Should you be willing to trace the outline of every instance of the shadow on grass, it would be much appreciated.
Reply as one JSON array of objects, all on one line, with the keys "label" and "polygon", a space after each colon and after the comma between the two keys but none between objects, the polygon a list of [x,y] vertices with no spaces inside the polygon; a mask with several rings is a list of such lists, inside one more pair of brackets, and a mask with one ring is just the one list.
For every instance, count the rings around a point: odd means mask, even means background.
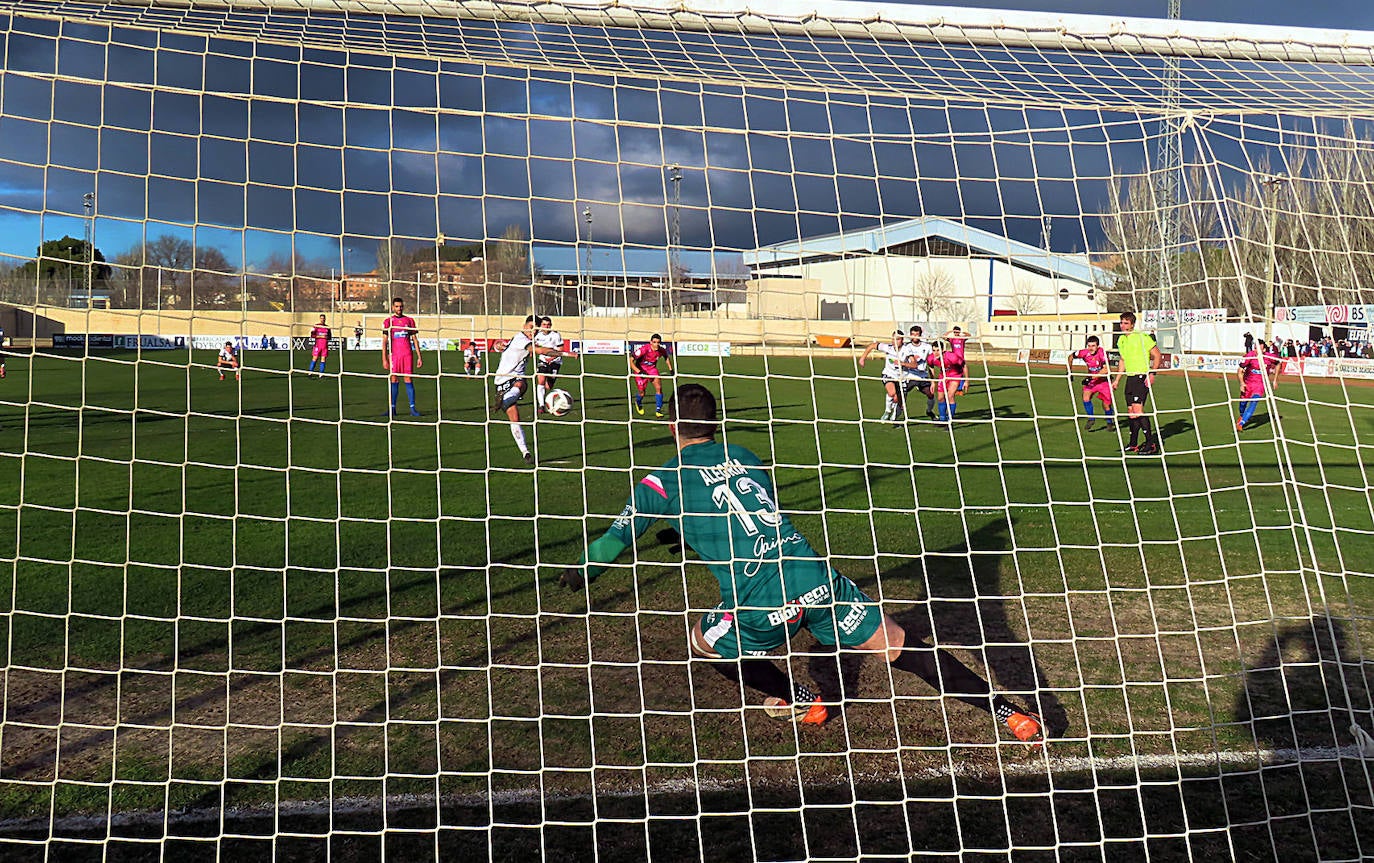
[{"label": "shadow on grass", "polygon": [[[1347,853],[1352,844],[1368,849],[1374,834],[1374,822],[1359,824],[1356,812],[1369,807],[1373,790],[1367,770],[1349,769],[1352,761],[1338,756],[1340,746],[1351,752],[1357,745],[1353,725],[1369,731],[1374,720],[1374,662],[1364,661],[1360,649],[1348,642],[1345,624],[1327,613],[1279,626],[1257,656],[1246,667],[1244,688],[1236,695],[1235,720],[1250,727],[1260,748],[1273,750],[1249,779],[1259,803],[1236,815],[1263,820],[1266,816],[1289,828],[1290,842],[1283,847],[1284,854],[1332,860]],[[1270,788],[1293,785],[1292,793],[1277,799]]]},{"label": "shadow on grass", "polygon": [[925,580],[928,593],[927,602],[894,616],[911,637],[927,643],[932,639],[941,647],[964,647],[982,659],[995,691],[1008,695],[1015,702],[1025,701],[1044,718],[1049,736],[1061,736],[1069,726],[1067,713],[1036,661],[1032,647],[1012,628],[1008,597],[1019,595],[1020,585],[1003,583],[1003,564],[1011,559],[1011,522],[1000,518],[971,533],[968,546],[961,544],[940,549],[903,565],[885,578]]},{"label": "shadow on grass", "polygon": [[1160,440],[1166,440],[1193,431],[1195,427],[1193,423],[1188,420],[1182,418],[1173,420],[1166,424],[1159,426],[1158,433]]},{"label": "shadow on grass", "polygon": [[1370,731],[1374,713],[1371,695],[1374,690],[1374,663],[1361,661],[1360,651],[1348,644],[1344,623],[1325,613],[1279,627],[1246,669],[1245,684],[1235,703],[1235,715],[1238,722],[1249,724],[1258,744],[1275,750],[1318,749],[1354,744],[1350,726],[1357,723]]}]

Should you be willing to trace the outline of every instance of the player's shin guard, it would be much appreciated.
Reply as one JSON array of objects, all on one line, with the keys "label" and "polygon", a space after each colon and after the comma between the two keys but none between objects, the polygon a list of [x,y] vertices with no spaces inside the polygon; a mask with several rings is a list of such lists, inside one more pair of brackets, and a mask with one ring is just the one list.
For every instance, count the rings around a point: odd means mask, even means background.
[{"label": "player's shin guard", "polygon": [[390,384],[391,396],[391,407],[394,412],[399,394],[399,382],[393,382]]},{"label": "player's shin guard", "polygon": [[938,407],[938,420],[942,422],[949,420],[948,406],[948,402],[940,401]]},{"label": "player's shin guard", "polygon": [[1084,408],[1086,413],[1089,417],[1093,417],[1095,414],[1094,405],[1091,399],[1083,401]]},{"label": "player's shin guard", "polygon": [[1138,447],[1138,441],[1141,428],[1141,416],[1132,415],[1129,419],[1130,436],[1129,441],[1129,447]]},{"label": "player's shin guard", "polygon": [[545,393],[546,389],[544,385],[540,384],[536,386],[536,410],[542,408],[545,398]]},{"label": "player's shin guard", "polygon": [[415,390],[413,382],[406,382],[405,386],[409,404],[412,410],[414,410],[416,405],[415,396]]},{"label": "player's shin guard", "polygon": [[664,398],[662,392],[657,392],[655,395],[655,400],[656,410],[660,412],[662,411],[664,403]]}]

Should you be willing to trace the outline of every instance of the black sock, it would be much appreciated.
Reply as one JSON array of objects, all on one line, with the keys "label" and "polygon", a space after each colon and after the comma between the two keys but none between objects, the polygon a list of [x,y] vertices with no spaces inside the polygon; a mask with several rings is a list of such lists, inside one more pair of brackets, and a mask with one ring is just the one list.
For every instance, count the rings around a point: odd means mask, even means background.
[{"label": "black sock", "polygon": [[1138,439],[1141,426],[1140,417],[1132,415],[1129,420],[1130,433],[1129,446],[1134,447],[1138,446]]},{"label": "black sock", "polygon": [[1148,446],[1152,444],[1154,440],[1154,436],[1151,424],[1148,417],[1142,416],[1140,418],[1140,423],[1145,436],[1145,444]]},{"label": "black sock", "polygon": [[998,711],[1006,700],[999,696],[989,697],[992,692],[987,681],[946,651],[923,646],[914,647],[908,646],[902,650],[897,659],[891,662],[892,667],[917,675],[937,691],[983,710],[991,712]]},{"label": "black sock", "polygon": [[[736,682],[743,681],[744,685],[770,696],[779,698],[790,703],[794,695],[792,686],[787,675],[772,660],[752,658],[735,661],[712,662],[712,667],[729,679]],[[803,687],[799,686],[796,691],[799,696]]]}]

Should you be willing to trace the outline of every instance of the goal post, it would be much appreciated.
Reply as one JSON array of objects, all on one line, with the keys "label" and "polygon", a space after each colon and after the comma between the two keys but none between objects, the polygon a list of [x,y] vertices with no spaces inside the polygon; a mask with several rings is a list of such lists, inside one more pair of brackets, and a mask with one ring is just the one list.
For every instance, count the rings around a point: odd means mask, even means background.
[{"label": "goal post", "polygon": [[[0,13],[0,299],[0,636],[0,858],[108,856],[786,859],[954,857],[1358,858],[1374,854],[1371,453],[1374,440],[1374,34],[853,3],[319,3],[60,4],[23,0]],[[819,616],[770,656],[828,708],[824,724],[777,722],[750,675],[692,652],[692,629],[734,611],[697,549],[654,524],[579,593],[559,583],[611,529],[704,475],[679,466],[673,394],[702,384],[719,400],[719,440],[759,456],[759,470],[711,498],[769,560],[781,519],[891,618],[946,692],[875,655],[829,648]],[[923,648],[938,648],[1044,724],[1049,740],[1027,747],[978,695],[959,700],[960,668]],[[379,350],[393,296],[403,299],[420,352]],[[299,340],[323,314],[342,350],[321,359]],[[566,415],[537,414],[531,397],[554,380],[573,400]],[[764,608],[784,627],[819,593]],[[863,615],[846,607],[830,628],[854,631]],[[745,466],[725,460],[711,475],[734,481]],[[520,361],[526,335],[550,363]]]}]

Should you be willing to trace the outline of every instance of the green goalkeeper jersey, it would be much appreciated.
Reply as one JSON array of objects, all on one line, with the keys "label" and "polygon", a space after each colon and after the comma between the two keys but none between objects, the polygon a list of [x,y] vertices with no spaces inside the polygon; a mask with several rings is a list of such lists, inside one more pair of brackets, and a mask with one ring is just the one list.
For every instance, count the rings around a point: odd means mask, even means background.
[{"label": "green goalkeeper jersey", "polygon": [[659,469],[644,477],[636,486],[628,503],[605,535],[589,549],[588,578],[595,578],[616,555],[659,520],[669,520],[717,578],[724,604],[747,608],[776,608],[831,580],[831,568],[775,504],[773,482],[757,456],[745,448],[712,441],[688,446]]}]

